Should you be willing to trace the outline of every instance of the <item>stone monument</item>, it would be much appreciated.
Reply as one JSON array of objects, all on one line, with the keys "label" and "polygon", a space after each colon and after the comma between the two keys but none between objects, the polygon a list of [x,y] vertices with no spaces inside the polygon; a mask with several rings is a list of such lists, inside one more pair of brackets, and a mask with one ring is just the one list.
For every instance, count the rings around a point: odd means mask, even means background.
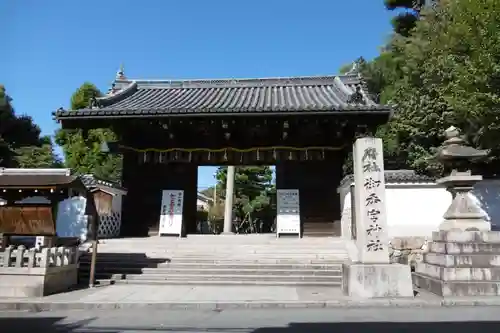
[{"label": "stone monument", "polygon": [[359,298],[396,297],[413,297],[413,292],[410,266],[399,264],[391,264],[389,258],[388,237],[385,196],[385,187],[382,139],[367,137],[357,139],[354,145],[353,157],[354,161],[354,201],[356,232],[356,242],[359,262],[353,262],[343,265],[343,290],[346,295]]},{"label": "stone monument", "polygon": [[444,220],[439,227],[439,231],[433,233],[432,241],[429,245],[429,252],[424,255],[423,262],[417,264],[413,279],[415,286],[441,296],[500,296],[500,232],[492,232],[490,223],[485,220],[485,215],[469,194],[473,187],[483,177],[471,174],[470,165],[473,160],[483,158],[488,155],[488,151],[475,149],[467,145],[457,129],[451,126],[445,133],[447,138],[436,157],[446,169],[451,170],[449,175],[438,180],[452,195],[452,203],[444,215]]}]

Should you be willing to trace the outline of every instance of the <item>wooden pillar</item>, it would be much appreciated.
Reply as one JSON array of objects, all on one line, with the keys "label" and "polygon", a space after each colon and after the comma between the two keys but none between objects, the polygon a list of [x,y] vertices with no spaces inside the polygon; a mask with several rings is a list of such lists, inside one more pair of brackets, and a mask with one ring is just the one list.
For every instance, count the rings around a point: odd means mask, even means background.
[{"label": "wooden pillar", "polygon": [[139,172],[138,162],[138,157],[136,153],[132,152],[125,152],[123,155],[122,182],[123,187],[127,189],[127,195],[123,196],[122,201],[122,219],[120,231],[120,236],[134,236],[137,232],[136,222],[139,217],[138,212],[140,208],[135,203],[140,202],[141,196],[141,189],[140,184],[142,176]]},{"label": "wooden pillar", "polygon": [[183,229],[184,235],[189,234],[197,233],[197,206],[196,208],[197,199],[198,165],[191,163],[179,164],[179,170],[182,174],[182,176],[178,178],[181,182],[177,184],[177,188],[184,191],[183,219],[184,231]]}]

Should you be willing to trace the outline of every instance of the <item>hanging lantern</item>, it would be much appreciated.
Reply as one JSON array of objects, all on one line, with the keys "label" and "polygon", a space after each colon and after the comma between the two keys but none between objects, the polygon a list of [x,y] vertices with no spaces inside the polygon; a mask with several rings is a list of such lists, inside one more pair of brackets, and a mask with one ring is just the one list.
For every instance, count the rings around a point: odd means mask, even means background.
[{"label": "hanging lantern", "polygon": [[259,161],[260,161],[260,152],[258,148],[256,151],[256,160]]}]

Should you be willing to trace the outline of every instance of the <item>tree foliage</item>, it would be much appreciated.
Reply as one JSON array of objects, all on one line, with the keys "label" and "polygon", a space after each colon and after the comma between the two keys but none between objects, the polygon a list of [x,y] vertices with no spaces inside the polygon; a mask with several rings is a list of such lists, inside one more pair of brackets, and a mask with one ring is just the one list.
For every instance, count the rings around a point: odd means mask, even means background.
[{"label": "tree foliage", "polygon": [[[93,129],[88,131],[78,130],[70,130],[62,129],[56,132],[56,143],[62,147],[65,157],[65,162],[67,167],[71,168],[74,173],[79,174],[93,174],[100,178],[116,181],[120,180],[121,176],[122,161],[120,157],[115,155],[105,154],[101,152],[101,144],[105,141],[112,141],[116,140],[115,134],[109,129]],[[102,95],[95,85],[87,82],[75,91],[71,98],[71,110],[77,110],[87,108],[91,99]]]},{"label": "tree foliage", "polygon": [[[268,219],[268,210],[271,209],[272,197],[275,193],[275,188],[272,182],[272,169],[268,166],[245,166],[235,168],[234,198],[233,209],[235,216],[241,221],[250,218],[250,219],[258,217]],[[225,194],[227,175],[227,167],[219,167],[216,174],[217,184],[217,190],[221,198],[225,199]]]},{"label": "tree foliage", "polygon": [[385,0],[385,5],[387,9],[392,10],[397,10],[400,12],[393,18],[392,22],[395,32],[403,36],[408,37],[412,32],[416,25],[416,22],[419,20],[421,11],[428,1],[429,0]]},{"label": "tree foliage", "polygon": [[494,174],[499,167],[500,125],[498,113],[500,105],[500,15],[500,3],[496,0],[441,0],[433,6],[422,10],[421,15],[410,36],[395,35],[380,55],[363,68],[363,74],[372,92],[378,94],[380,102],[395,105],[395,116],[388,124],[379,128],[377,135],[384,139],[386,162],[398,168],[406,167],[429,173],[441,173],[441,169],[432,159],[435,149],[443,143],[443,131],[451,125],[462,128],[469,141],[476,147],[493,150],[490,158],[480,171],[486,174]]},{"label": "tree foliage", "polygon": [[52,143],[50,137],[46,136],[41,136],[41,130],[33,121],[31,117],[24,115],[17,116],[11,103],[12,99],[7,93],[4,87],[0,84],[0,167],[42,168],[61,167],[61,162],[54,153]]}]

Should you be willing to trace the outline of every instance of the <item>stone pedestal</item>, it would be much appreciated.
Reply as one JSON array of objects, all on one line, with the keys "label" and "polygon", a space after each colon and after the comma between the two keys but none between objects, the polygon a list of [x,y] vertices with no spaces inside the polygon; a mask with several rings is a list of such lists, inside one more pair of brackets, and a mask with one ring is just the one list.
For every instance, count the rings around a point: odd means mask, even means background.
[{"label": "stone pedestal", "polygon": [[356,298],[383,298],[406,297],[414,297],[411,279],[411,271],[409,265],[395,264],[372,264],[352,263],[343,265],[343,291],[345,295]]},{"label": "stone pedestal", "polygon": [[443,216],[445,220],[439,225],[439,230],[446,231],[451,230],[474,231],[491,231],[491,223],[485,220],[486,215],[470,196],[470,192],[473,188],[474,184],[482,180],[482,176],[472,175],[470,171],[462,172],[454,171],[451,175],[438,179],[436,182],[446,187],[448,191],[452,194],[453,199],[451,204]]},{"label": "stone pedestal", "polygon": [[443,297],[458,296],[500,296],[500,232],[486,231],[456,231],[441,231],[433,233],[433,242],[429,244],[429,253],[424,255],[423,262],[417,264],[415,273],[413,273],[413,282],[418,287]]}]

